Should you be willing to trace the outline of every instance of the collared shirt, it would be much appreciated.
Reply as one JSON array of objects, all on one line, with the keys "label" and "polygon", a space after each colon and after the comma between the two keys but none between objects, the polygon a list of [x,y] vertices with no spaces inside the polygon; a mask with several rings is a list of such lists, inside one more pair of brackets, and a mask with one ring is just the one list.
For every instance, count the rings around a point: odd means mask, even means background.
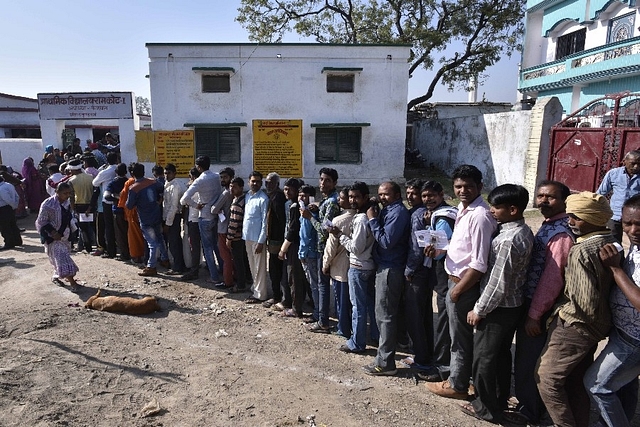
[{"label": "collared shirt", "polygon": [[540,320],[545,313],[552,309],[557,299],[564,287],[564,276],[570,250],[573,245],[574,238],[568,226],[568,215],[563,212],[544,220],[534,239],[534,249],[528,269],[529,280],[524,295],[532,299],[529,310],[528,316],[535,320]]},{"label": "collared shirt", "polygon": [[186,185],[181,180],[174,178],[172,181],[165,181],[163,195],[163,220],[167,226],[173,226],[175,215],[180,215],[182,211],[182,206],[179,201],[186,190]]},{"label": "collared shirt", "polygon": [[466,209],[461,203],[458,207],[458,214],[445,261],[445,269],[448,274],[461,278],[469,268],[485,273],[488,268],[488,260],[491,249],[492,236],[497,227],[497,223],[490,213],[489,206],[479,195]]},{"label": "collared shirt", "polygon": [[[300,238],[298,250],[298,255],[299,259],[316,259],[320,256],[318,250],[318,234],[312,224],[313,221],[300,216]],[[313,216],[312,216],[313,219],[318,219]]]},{"label": "collared shirt", "polygon": [[9,206],[14,210],[18,207],[19,203],[19,196],[15,189],[13,185],[3,181],[0,184],[0,207]]},{"label": "collared shirt", "polygon": [[529,263],[534,243],[534,237],[530,228],[525,223],[523,219],[498,225],[499,234],[491,241],[491,251],[489,257],[489,269],[481,281],[480,288],[481,294],[474,307],[473,311],[483,318],[498,307],[509,308],[519,307],[523,301],[523,291],[527,277],[527,267]]},{"label": "collared shirt", "polygon": [[[339,237],[332,234],[329,234],[323,255],[323,266],[330,266],[330,276],[337,281],[344,282],[348,282],[347,274],[349,267],[349,255],[344,246],[340,244]],[[351,209],[345,209],[343,213],[333,219],[333,225],[339,229],[343,233],[350,235],[352,231],[352,226],[353,218],[355,214],[355,210]]]},{"label": "collared shirt", "polygon": [[137,206],[138,215],[140,224],[146,226],[154,226],[161,223],[162,217],[161,201],[164,188],[160,183],[150,178],[139,178],[129,188],[126,204],[127,209],[132,209]]},{"label": "collared shirt", "polygon": [[324,228],[323,224],[325,220],[331,220],[340,213],[340,208],[338,202],[339,196],[336,190],[333,193],[323,199],[319,206],[318,218],[312,217],[310,220],[314,228],[318,234],[318,247],[317,249],[319,253],[323,253],[328,235],[328,231]]},{"label": "collared shirt", "polygon": [[[217,230],[218,234],[226,234],[228,230],[229,222],[230,210],[232,202],[234,198],[229,189],[225,188],[222,193],[214,203],[212,204],[211,211],[212,214],[218,217],[218,228]],[[220,214],[224,215],[224,221],[220,220]]]},{"label": "collared shirt", "polygon": [[244,241],[252,241],[263,244],[266,242],[267,232],[267,215],[269,202],[269,198],[261,188],[256,193],[248,192],[245,197],[245,205],[243,222],[242,237]]},{"label": "collared shirt", "polygon": [[[411,232],[409,244],[409,249],[406,267],[405,268],[405,276],[413,276],[415,272],[424,268],[432,267],[432,259],[424,257],[424,248],[419,246],[415,232],[431,228],[445,232],[449,240],[454,230],[448,221],[454,222],[454,219],[449,219],[449,215],[453,215],[456,209],[444,203],[433,210],[431,224],[425,224],[424,216],[427,208],[423,206],[418,207],[411,215]],[[437,260],[441,259],[445,255],[443,254],[435,258]]]},{"label": "collared shirt", "polygon": [[370,219],[369,223],[376,243],[373,252],[373,257],[379,268],[397,268],[403,271],[407,261],[408,245],[410,230],[410,214],[403,204],[401,199],[398,200],[383,208],[378,216]]},{"label": "collared shirt", "polygon": [[[610,305],[612,317],[612,321],[615,327],[624,332],[631,337],[640,341],[640,322],[637,321],[640,317],[640,313],[624,294],[619,286],[613,286],[610,299]],[[624,263],[624,269],[626,273],[636,285],[640,287],[640,248],[632,245]]]},{"label": "collared shirt", "polygon": [[613,212],[612,220],[620,221],[622,212],[622,207],[625,201],[636,194],[640,194],[640,179],[638,175],[629,176],[626,171],[626,167],[622,166],[608,171],[596,192],[602,195],[607,195],[612,192],[610,200],[610,206]]},{"label": "collared shirt", "polygon": [[[101,169],[93,180],[91,184],[95,187],[100,187],[101,194],[104,194],[108,184],[116,177],[116,173],[117,165],[109,165],[103,169]],[[112,202],[103,198],[103,203],[108,204],[112,204]]]},{"label": "collared shirt", "polygon": [[211,207],[213,203],[219,196],[222,192],[222,188],[219,174],[218,174],[208,170],[202,172],[200,176],[192,183],[182,196],[180,200],[181,204],[196,208],[199,204],[192,198],[197,192],[199,195],[200,203],[204,204],[199,215],[201,220],[206,220],[210,221],[218,219],[211,212]]},{"label": "collared shirt", "polygon": [[575,245],[571,248],[565,273],[565,286],[564,293],[559,302],[560,306],[557,310],[561,319],[571,325],[577,324],[594,338],[598,340],[605,338],[611,326],[611,318],[608,298],[611,287],[615,286],[611,270],[603,266],[598,254],[600,249],[607,243],[613,243],[617,241],[609,231],[601,231],[578,237]]}]

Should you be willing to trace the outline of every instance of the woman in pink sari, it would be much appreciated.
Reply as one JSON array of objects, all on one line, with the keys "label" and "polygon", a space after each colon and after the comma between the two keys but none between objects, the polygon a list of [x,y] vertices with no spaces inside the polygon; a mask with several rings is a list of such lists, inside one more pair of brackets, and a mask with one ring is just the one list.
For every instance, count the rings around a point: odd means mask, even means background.
[{"label": "woman in pink sari", "polygon": [[48,196],[47,191],[46,193],[45,179],[34,165],[34,161],[30,156],[23,161],[22,174],[24,180],[27,205],[31,213],[37,213],[41,204]]}]

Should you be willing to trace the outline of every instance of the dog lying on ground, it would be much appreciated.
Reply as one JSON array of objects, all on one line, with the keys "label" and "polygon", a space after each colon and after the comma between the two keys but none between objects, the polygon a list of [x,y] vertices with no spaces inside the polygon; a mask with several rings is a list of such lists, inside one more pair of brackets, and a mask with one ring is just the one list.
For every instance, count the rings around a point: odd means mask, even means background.
[{"label": "dog lying on ground", "polygon": [[86,308],[103,311],[138,315],[151,313],[162,310],[155,297],[148,296],[141,299],[126,297],[112,296],[100,297],[100,289],[98,292],[87,300],[85,307]]}]

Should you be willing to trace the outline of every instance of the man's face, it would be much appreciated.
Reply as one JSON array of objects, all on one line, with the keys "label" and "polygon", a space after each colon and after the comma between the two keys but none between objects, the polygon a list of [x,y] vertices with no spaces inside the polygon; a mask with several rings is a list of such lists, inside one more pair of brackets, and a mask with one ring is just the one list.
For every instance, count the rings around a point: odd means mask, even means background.
[{"label": "man's face", "polygon": [[625,207],[622,212],[621,221],[623,230],[627,235],[632,245],[640,246],[640,209],[633,207]]},{"label": "man's face", "polygon": [[504,204],[500,204],[498,205],[490,205],[490,211],[495,220],[499,223],[504,223],[512,221],[512,206]]},{"label": "man's face", "polygon": [[573,214],[569,214],[569,220],[568,224],[570,228],[575,236],[579,236],[591,233],[592,231],[596,231],[597,227],[593,225]]},{"label": "man's face", "polygon": [[368,199],[368,195],[364,195],[358,190],[350,190],[348,194],[349,196],[349,201],[351,208],[361,212],[366,205]]},{"label": "man's face", "polygon": [[320,175],[319,182],[319,186],[321,193],[325,194],[327,195],[332,193],[335,189],[337,183],[330,176],[323,173],[323,174]]},{"label": "man's face", "polygon": [[268,193],[272,193],[278,188],[279,184],[278,180],[274,178],[270,178],[265,180],[265,186]]},{"label": "man's face", "polygon": [[624,160],[624,165],[627,172],[630,175],[638,174],[640,171],[640,157],[632,156],[634,155],[628,155]]},{"label": "man's face", "polygon": [[444,200],[444,193],[436,191],[429,189],[422,192],[421,195],[422,201],[426,208],[431,211],[440,205],[441,205]]},{"label": "man's face", "polygon": [[471,179],[456,178],[453,183],[454,193],[461,202],[465,207],[472,203],[481,193],[482,188],[482,184],[478,184]]},{"label": "man's face", "polygon": [[346,195],[344,192],[340,192],[339,197],[339,204],[340,208],[345,209],[350,209],[351,207],[350,202],[349,204],[349,199],[348,192]]},{"label": "man's face", "polygon": [[378,197],[383,207],[388,206],[393,203],[399,199],[400,195],[393,191],[393,187],[389,184],[386,183],[379,186],[378,193]]},{"label": "man's face", "polygon": [[176,175],[176,173],[170,170],[165,169],[164,171],[164,175],[167,182],[171,182],[175,177]]},{"label": "man's face", "polygon": [[565,211],[566,207],[566,203],[562,198],[561,191],[556,185],[549,185],[547,186],[540,186],[536,193],[536,204],[542,215],[546,218],[550,218]]},{"label": "man's face", "polygon": [[229,187],[230,182],[232,178],[231,177],[229,174],[225,173],[221,173],[220,176],[221,185],[224,187]]},{"label": "man's face", "polygon": [[303,203],[304,203],[305,206],[308,206],[310,203],[310,196],[307,194],[303,192],[299,192],[298,195],[298,200]]},{"label": "man's face", "polygon": [[230,190],[231,194],[235,197],[240,197],[243,193],[243,188],[237,183],[232,183],[230,186]]},{"label": "man's face", "polygon": [[420,189],[419,189],[415,187],[407,187],[406,191],[406,195],[407,201],[410,207],[415,207],[419,206],[423,203],[421,197]]},{"label": "man's face", "polygon": [[298,192],[296,188],[294,187],[290,187],[285,185],[283,189],[284,193],[288,200],[295,201],[297,200],[297,196]]},{"label": "man's face", "polygon": [[258,176],[251,176],[249,182],[251,191],[254,193],[258,191],[262,188],[262,180],[263,179]]}]

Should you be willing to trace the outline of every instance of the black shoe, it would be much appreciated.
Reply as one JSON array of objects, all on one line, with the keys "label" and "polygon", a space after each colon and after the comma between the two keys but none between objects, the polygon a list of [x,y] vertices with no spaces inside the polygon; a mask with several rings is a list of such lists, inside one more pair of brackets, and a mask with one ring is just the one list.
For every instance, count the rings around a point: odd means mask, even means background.
[{"label": "black shoe", "polygon": [[0,246],[0,251],[9,250],[13,249],[16,247],[14,246],[9,246],[5,245],[1,247]]},{"label": "black shoe", "polygon": [[359,354],[364,352],[364,350],[354,350],[349,348],[347,344],[342,344],[339,348],[339,350],[345,353],[348,353]]},{"label": "black shoe", "polygon": [[393,368],[390,369],[381,367],[375,364],[370,364],[372,365],[367,365],[363,367],[363,369],[367,375],[376,376],[393,376],[397,374],[397,369]]},{"label": "black shoe", "polygon": [[196,270],[189,272],[181,276],[181,280],[194,280],[198,279],[198,271]]}]

